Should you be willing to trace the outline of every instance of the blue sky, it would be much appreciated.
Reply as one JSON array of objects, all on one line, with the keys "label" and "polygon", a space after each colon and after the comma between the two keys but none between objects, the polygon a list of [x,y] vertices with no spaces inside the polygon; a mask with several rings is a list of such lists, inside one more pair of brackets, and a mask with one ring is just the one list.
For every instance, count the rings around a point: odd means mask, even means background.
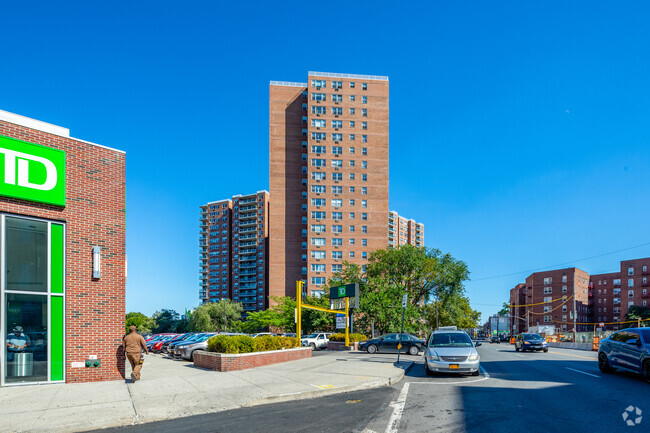
[{"label": "blue sky", "polygon": [[[473,280],[466,284],[473,306],[486,317],[508,298],[508,291],[529,274],[486,278],[568,263],[593,273],[618,270],[618,260],[650,256],[650,245],[626,249],[650,242],[650,121],[650,28],[647,24],[650,8],[646,3],[577,2],[411,2],[406,5],[395,2],[241,2],[221,5],[216,2],[13,2],[3,5],[0,109],[68,127],[72,136],[127,151],[127,250],[129,261],[126,311],[184,310],[198,304],[198,206],[205,202],[268,188],[268,81],[306,81],[307,70],[390,76],[390,208],[425,224],[427,246],[442,249],[467,262]],[[577,260],[625,249],[590,260]]]}]

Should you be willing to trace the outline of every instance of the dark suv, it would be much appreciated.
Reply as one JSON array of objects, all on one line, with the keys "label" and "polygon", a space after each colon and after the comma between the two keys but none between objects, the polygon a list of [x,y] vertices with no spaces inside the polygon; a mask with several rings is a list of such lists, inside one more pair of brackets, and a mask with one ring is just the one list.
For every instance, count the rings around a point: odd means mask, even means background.
[{"label": "dark suv", "polygon": [[548,352],[548,344],[545,340],[540,334],[532,333],[523,333],[518,335],[515,340],[515,351],[541,351]]},{"label": "dark suv", "polygon": [[650,328],[628,328],[619,331],[606,338],[600,342],[598,354],[598,363],[600,371],[604,373],[611,373],[618,369],[641,374],[646,382],[650,384]]}]

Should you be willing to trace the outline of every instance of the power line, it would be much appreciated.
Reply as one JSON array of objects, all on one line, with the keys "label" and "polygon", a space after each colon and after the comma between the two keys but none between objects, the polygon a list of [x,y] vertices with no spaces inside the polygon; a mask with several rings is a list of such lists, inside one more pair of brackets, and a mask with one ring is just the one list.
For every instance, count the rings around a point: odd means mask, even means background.
[{"label": "power line", "polygon": [[558,264],[545,267],[522,271],[512,273],[474,279],[471,281],[482,281],[490,279],[500,278],[510,276],[518,275],[526,273],[532,273],[544,270],[566,266],[571,264],[588,260],[605,256],[645,246],[650,245],[650,241],[646,243],[642,244],[618,250],[600,254],[593,256],[589,257]]}]

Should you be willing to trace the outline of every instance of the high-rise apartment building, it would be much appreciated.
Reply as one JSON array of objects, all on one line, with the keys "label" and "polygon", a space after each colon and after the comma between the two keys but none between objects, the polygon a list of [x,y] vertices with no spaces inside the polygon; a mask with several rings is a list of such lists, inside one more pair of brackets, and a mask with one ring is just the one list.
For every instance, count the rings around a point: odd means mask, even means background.
[{"label": "high-rise apartment building", "polygon": [[390,248],[394,248],[408,244],[418,247],[424,247],[424,225],[413,220],[400,216],[396,211],[390,211],[388,218],[388,245]]},{"label": "high-rise apartment building", "polygon": [[315,72],[309,72],[307,83],[270,82],[270,191],[273,197],[270,220],[271,224],[270,295],[295,296],[295,281],[305,279],[308,292],[321,291],[331,275],[341,269],[344,260],[362,265],[366,264],[369,251],[386,248],[386,229],[388,225],[389,141],[389,84],[388,77]]},{"label": "high-rise apartment building", "polygon": [[225,298],[242,303],[245,312],[264,310],[268,305],[268,278],[269,192],[259,191],[249,195],[237,195],[229,199],[209,203],[201,207],[201,234],[200,238],[201,256],[201,281],[200,298],[202,302],[216,302]]}]

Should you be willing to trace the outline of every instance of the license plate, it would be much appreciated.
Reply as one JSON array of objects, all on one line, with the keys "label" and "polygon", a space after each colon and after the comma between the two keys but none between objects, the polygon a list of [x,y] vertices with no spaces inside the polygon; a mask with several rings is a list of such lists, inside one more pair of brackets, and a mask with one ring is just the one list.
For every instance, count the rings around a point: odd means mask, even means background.
[{"label": "license plate", "polygon": [[459,364],[450,364],[449,367],[451,369],[459,369]]}]

